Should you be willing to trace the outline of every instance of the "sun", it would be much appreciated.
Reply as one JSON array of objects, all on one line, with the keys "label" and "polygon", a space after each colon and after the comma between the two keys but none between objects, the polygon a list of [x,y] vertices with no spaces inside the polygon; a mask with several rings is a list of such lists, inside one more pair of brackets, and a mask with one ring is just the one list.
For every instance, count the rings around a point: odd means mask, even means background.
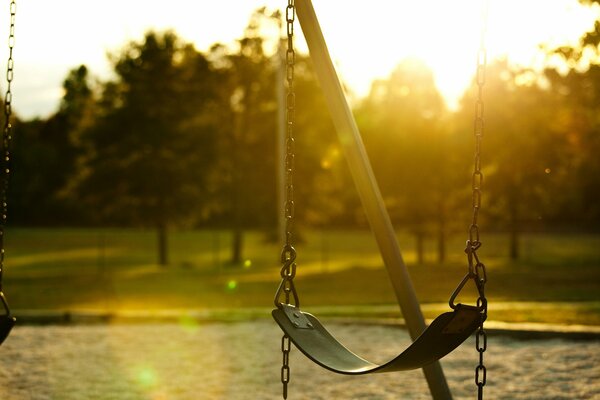
[{"label": "sun", "polygon": [[315,1],[314,6],[321,22],[321,26],[340,77],[359,98],[368,93],[372,80],[378,78],[386,78],[401,61],[408,58],[419,59],[434,72],[435,80],[439,90],[448,101],[455,101],[468,84],[474,70],[481,28],[481,9],[476,2],[429,2],[372,0],[367,8],[356,4],[347,5],[341,10],[337,10],[328,3]]},{"label": "sun", "polygon": [[[485,46],[489,61],[499,58],[507,58],[512,64],[540,69],[544,66],[545,54],[539,49],[542,44],[553,46],[576,43],[581,34],[593,27],[594,20],[600,15],[598,7],[584,7],[575,0],[540,1],[492,0],[471,1],[459,0],[451,2],[438,0],[428,2],[406,1],[372,0],[367,4],[334,2],[317,0],[313,3],[332,57],[341,79],[357,98],[367,95],[373,79],[386,78],[400,61],[407,58],[418,58],[434,72],[436,85],[451,109],[455,107],[475,74],[482,30],[485,26]],[[488,18],[482,17],[487,6]],[[299,38],[300,48],[306,48]]]}]

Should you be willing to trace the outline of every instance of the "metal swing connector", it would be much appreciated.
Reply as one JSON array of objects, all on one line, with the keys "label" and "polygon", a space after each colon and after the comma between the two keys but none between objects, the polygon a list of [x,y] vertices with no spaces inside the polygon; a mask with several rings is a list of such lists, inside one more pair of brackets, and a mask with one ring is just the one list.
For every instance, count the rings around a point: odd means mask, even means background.
[{"label": "metal swing connector", "polygon": [[481,290],[480,285],[476,285],[478,289],[479,295],[476,306],[470,306],[460,303],[456,304],[455,301],[459,294],[462,290],[468,281],[472,279],[475,281],[475,277],[472,273],[467,273],[460,282],[455,289],[452,294],[449,300],[449,305],[451,309],[456,310],[459,306],[472,307],[477,309],[478,311],[483,312],[487,305],[484,297]]},{"label": "metal swing connector", "polygon": [[[464,307],[473,308],[482,313],[487,313],[487,300],[484,294],[482,284],[477,283],[475,275],[467,273],[463,278],[454,291],[451,296],[449,300],[449,305],[451,309],[455,310],[460,307]],[[455,301],[461,291],[467,282],[472,279],[474,281],[478,290],[479,296],[476,301],[476,305],[468,305],[461,303],[455,303]]]},{"label": "metal swing connector", "polygon": [[281,259],[282,265],[280,273],[281,277],[281,281],[274,298],[274,303],[277,308],[282,308],[283,305],[292,305],[290,301],[293,297],[293,305],[298,308],[300,305],[299,297],[296,290],[293,280],[296,274],[296,256],[297,254],[295,248],[289,244],[285,244],[281,253]]},{"label": "metal swing connector", "polygon": [[289,304],[281,304],[279,308],[282,309],[286,316],[292,324],[294,328],[299,329],[314,329],[314,325],[308,319],[304,313],[296,306]]},{"label": "metal swing connector", "polygon": [[[449,305],[454,311],[459,305],[476,308],[480,312],[487,313],[487,300],[484,291],[485,284],[487,281],[487,275],[485,265],[480,261],[476,252],[480,248],[482,244],[478,239],[478,235],[474,240],[471,239],[467,240],[466,245],[465,252],[467,255],[469,267],[467,272],[452,294],[449,300]],[[456,304],[455,301],[467,282],[472,279],[477,289],[479,296],[475,306],[468,306],[460,303]]]},{"label": "metal swing connector", "polygon": [[[283,279],[280,283],[276,292],[274,300],[274,304],[277,308],[281,308],[285,305],[290,305],[299,308],[299,299],[293,280]],[[291,298],[293,298],[294,304],[290,303]],[[284,295],[285,300],[280,299]]]}]

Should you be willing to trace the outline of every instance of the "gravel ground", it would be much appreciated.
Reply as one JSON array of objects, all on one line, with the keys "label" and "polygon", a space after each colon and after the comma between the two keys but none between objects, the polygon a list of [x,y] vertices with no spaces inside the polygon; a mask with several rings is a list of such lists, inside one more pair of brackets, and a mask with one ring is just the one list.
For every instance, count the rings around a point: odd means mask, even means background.
[{"label": "gravel ground", "polygon": [[[141,324],[58,326],[17,326],[0,349],[0,400],[86,400],[121,400],[280,399],[280,331],[274,322],[263,320],[253,322],[196,324],[190,321],[179,324]],[[525,341],[491,336],[486,354],[488,373],[486,399],[600,399],[600,341],[535,340]],[[414,371],[366,376],[340,376],[317,367],[294,349],[291,356],[290,399],[431,399],[421,371]],[[380,362],[392,357],[410,343],[406,332],[393,327],[338,324],[332,324],[328,327],[351,348],[367,358]],[[473,399],[477,396],[473,378],[477,357],[472,339],[444,359],[442,364],[455,399]]]}]

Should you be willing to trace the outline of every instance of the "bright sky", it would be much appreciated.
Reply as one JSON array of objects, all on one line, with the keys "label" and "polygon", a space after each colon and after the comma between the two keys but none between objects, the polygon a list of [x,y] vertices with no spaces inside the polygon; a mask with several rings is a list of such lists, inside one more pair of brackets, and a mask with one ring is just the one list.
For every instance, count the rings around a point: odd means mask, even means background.
[{"label": "bright sky", "polygon": [[[111,75],[106,52],[115,52],[130,40],[139,40],[147,30],[173,28],[180,36],[195,43],[198,49],[205,50],[214,42],[232,43],[242,35],[252,10],[264,5],[273,9],[282,8],[288,3],[284,0],[221,0],[217,1],[155,0],[17,0],[14,97],[15,110],[24,118],[48,115],[56,109],[61,93],[61,84],[69,69],[83,63],[89,67],[94,75],[104,79]],[[366,2],[351,2],[339,0],[313,0],[327,42],[341,77],[356,96],[366,95],[373,77],[386,77],[399,61],[407,57],[420,57],[433,69],[438,87],[451,106],[469,83],[474,71],[479,38],[481,0],[370,0]],[[582,33],[591,28],[600,11],[581,6],[576,0],[490,0],[489,22],[487,46],[490,59],[506,54],[512,62],[521,65],[540,65],[545,59],[538,49],[540,43],[555,45],[575,43]],[[6,43],[8,24],[8,1],[0,11],[0,44]],[[0,68],[5,69],[6,47],[0,47]],[[298,47],[306,52],[306,46],[299,38]]]}]

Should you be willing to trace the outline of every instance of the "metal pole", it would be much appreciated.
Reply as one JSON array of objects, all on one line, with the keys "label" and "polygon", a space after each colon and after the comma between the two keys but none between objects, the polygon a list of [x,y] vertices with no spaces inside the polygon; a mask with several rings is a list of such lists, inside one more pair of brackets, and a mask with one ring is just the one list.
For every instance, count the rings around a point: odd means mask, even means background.
[{"label": "metal pole", "polygon": [[[416,339],[423,331],[426,326],[414,289],[400,251],[392,224],[384,204],[356,123],[346,99],[331,59],[312,4],[310,0],[296,0],[297,13],[314,65],[316,74],[319,80],[335,126],[339,139],[372,230],[376,240],[412,339]],[[452,398],[440,364],[436,362],[423,369],[433,400],[446,400]]]}]

